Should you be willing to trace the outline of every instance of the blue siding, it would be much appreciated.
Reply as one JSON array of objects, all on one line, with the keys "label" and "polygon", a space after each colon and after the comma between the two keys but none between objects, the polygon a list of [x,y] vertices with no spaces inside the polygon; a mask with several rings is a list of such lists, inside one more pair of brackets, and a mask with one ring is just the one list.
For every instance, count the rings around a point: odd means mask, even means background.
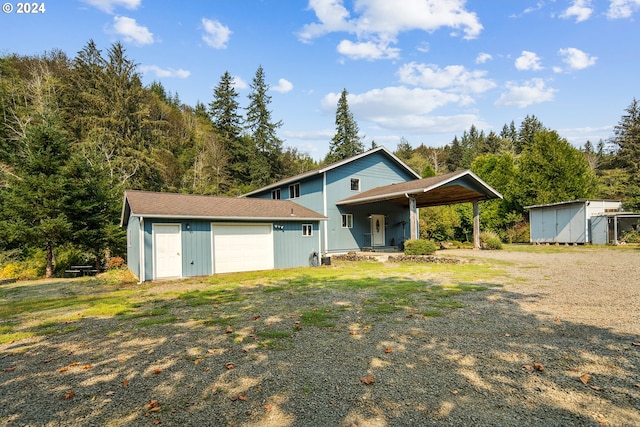
[{"label": "blue siding", "polygon": [[[274,242],[275,268],[288,268],[305,266],[309,266],[310,257],[313,252],[320,254],[320,246],[318,221],[313,223],[309,222],[298,222],[274,223]],[[302,224],[312,224],[313,230],[313,236],[302,236]]]},{"label": "blue siding", "polygon": [[[183,277],[205,276],[212,274],[211,229],[211,223],[208,221],[193,221],[182,223],[182,245]],[[186,228],[189,223],[189,229]]]}]

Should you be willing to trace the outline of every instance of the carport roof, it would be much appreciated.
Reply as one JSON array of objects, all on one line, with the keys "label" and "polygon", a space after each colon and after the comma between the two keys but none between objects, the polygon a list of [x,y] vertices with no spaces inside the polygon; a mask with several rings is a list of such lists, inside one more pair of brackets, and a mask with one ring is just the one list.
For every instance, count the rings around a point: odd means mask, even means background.
[{"label": "carport roof", "polygon": [[469,170],[464,170],[433,177],[394,184],[378,187],[347,198],[339,201],[336,205],[354,205],[385,201],[389,201],[404,205],[409,205],[409,196],[415,197],[417,207],[425,207],[478,201],[483,200],[502,198],[502,195]]},{"label": "carport roof", "polygon": [[129,190],[125,192],[121,220],[121,225],[126,226],[131,215],[140,217],[153,218],[223,220],[244,220],[311,221],[327,220],[326,217],[291,201],[253,198],[239,198],[210,196],[187,194]]}]

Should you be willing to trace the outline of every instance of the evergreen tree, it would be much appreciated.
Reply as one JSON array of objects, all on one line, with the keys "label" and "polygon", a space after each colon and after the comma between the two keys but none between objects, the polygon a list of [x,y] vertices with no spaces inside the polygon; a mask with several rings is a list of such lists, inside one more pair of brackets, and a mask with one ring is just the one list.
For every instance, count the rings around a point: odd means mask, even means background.
[{"label": "evergreen tree", "polygon": [[362,139],[359,135],[359,128],[349,108],[347,98],[348,92],[344,88],[338,101],[335,119],[336,133],[332,139],[330,145],[329,153],[326,157],[325,161],[329,163],[335,162],[364,152],[364,146]]},{"label": "evergreen tree", "polygon": [[640,184],[640,103],[634,98],[631,104],[626,108],[625,112],[620,121],[614,128],[614,137],[610,140],[617,148],[616,156],[620,166],[627,170],[631,176],[634,176],[636,181]]},{"label": "evergreen tree", "polygon": [[527,115],[521,124],[515,141],[514,148],[517,155],[522,152],[529,147],[534,144],[534,137],[536,133],[545,130],[543,124],[533,115],[531,116]]},{"label": "evergreen tree", "polygon": [[266,161],[268,170],[266,175],[262,175],[263,182],[258,182],[258,184],[265,184],[271,181],[279,179],[283,177],[282,157],[282,140],[277,137],[277,129],[282,126],[282,121],[272,122],[271,113],[268,107],[271,102],[271,96],[268,94],[269,86],[265,81],[264,69],[260,66],[257,70],[251,85],[251,91],[248,96],[250,101],[247,108],[246,121],[246,126],[249,131],[258,152],[259,157],[263,157]]},{"label": "evergreen tree", "polygon": [[464,160],[464,155],[465,151],[464,148],[456,136],[449,147],[447,159],[446,164],[449,171],[452,172],[459,170],[463,168]]},{"label": "evergreen tree", "polygon": [[397,157],[404,161],[408,160],[412,157],[413,153],[413,148],[409,142],[403,137],[400,140],[394,153]]}]

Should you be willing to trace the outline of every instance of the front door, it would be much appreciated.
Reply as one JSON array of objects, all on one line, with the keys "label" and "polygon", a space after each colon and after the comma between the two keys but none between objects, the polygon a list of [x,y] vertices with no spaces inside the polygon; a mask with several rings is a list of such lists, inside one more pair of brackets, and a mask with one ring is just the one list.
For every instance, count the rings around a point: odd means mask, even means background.
[{"label": "front door", "polygon": [[373,247],[381,246],[385,246],[385,216],[381,215],[373,214],[371,217],[371,231],[372,241],[371,243]]},{"label": "front door", "polygon": [[180,224],[153,224],[153,231],[154,270],[155,270],[154,278],[158,278],[181,277],[182,273],[181,246],[181,228]]}]

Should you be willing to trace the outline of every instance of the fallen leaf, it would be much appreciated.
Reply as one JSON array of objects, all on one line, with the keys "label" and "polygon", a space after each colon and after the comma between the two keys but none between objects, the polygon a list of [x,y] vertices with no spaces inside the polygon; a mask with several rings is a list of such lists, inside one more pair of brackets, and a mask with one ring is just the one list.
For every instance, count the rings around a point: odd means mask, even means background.
[{"label": "fallen leaf", "polygon": [[105,395],[110,396],[112,396],[116,393],[113,391],[109,391],[105,393],[107,394]]},{"label": "fallen leaf", "polygon": [[5,367],[4,372],[12,372],[16,370],[16,367],[8,367],[10,368],[6,368]]},{"label": "fallen leaf", "polygon": [[156,369],[153,371],[153,375],[154,374],[156,375],[161,373],[162,371],[162,369],[158,369],[160,368]]},{"label": "fallen leaf", "polygon": [[358,335],[358,331],[354,330],[350,330],[349,333],[351,335]]},{"label": "fallen leaf", "polygon": [[225,364],[226,369],[230,370],[235,368],[235,365],[231,362],[229,362]]},{"label": "fallen leaf", "polygon": [[43,361],[43,363],[48,363],[54,360],[54,358],[52,357],[50,358],[49,358]]},{"label": "fallen leaf", "polygon": [[413,314],[410,314],[406,315],[406,318],[413,318],[414,315]]},{"label": "fallen leaf", "polygon": [[153,423],[157,425],[160,424],[161,424],[161,420],[159,419],[155,419],[154,418]]},{"label": "fallen leaf", "polygon": [[263,407],[265,407],[265,410],[270,411],[272,408],[273,407],[269,404],[267,404]]},{"label": "fallen leaf", "polygon": [[511,335],[509,333],[505,333],[505,337],[510,337]]},{"label": "fallen leaf", "polygon": [[161,409],[159,401],[154,399],[149,401],[146,406],[146,409],[153,412],[159,411]]},{"label": "fallen leaf", "polygon": [[70,367],[74,367],[79,365],[79,363],[77,362],[73,362],[68,366]]},{"label": "fallen leaf", "polygon": [[369,385],[374,384],[375,381],[372,375],[370,373],[368,376],[360,378],[360,381],[364,384]]},{"label": "fallen leaf", "polygon": [[196,365],[200,363],[202,360],[201,358],[198,358],[194,360],[194,364],[196,364]]},{"label": "fallen leaf", "polygon": [[225,333],[229,334],[232,333],[233,333],[233,328],[232,330],[231,326],[227,326]]},{"label": "fallen leaf", "polygon": [[63,367],[59,369],[59,372],[64,372],[68,371],[68,367]]},{"label": "fallen leaf", "polygon": [[591,378],[591,375],[587,373],[585,373],[579,377],[580,381],[584,384],[588,384]]},{"label": "fallen leaf", "polygon": [[603,425],[607,425],[607,421],[602,419],[598,419],[600,420],[597,420],[598,424]]},{"label": "fallen leaf", "polygon": [[253,320],[255,321],[259,319],[260,319],[261,316],[259,315],[255,315],[254,317],[253,315]]},{"label": "fallen leaf", "polygon": [[65,393],[64,398],[64,399],[69,400],[67,399],[71,399],[75,396],[75,392],[73,391],[72,391]]},{"label": "fallen leaf", "polygon": [[238,396],[239,400],[245,401],[247,400],[247,396],[245,395],[240,395]]},{"label": "fallen leaf", "polygon": [[85,365],[81,367],[83,368],[80,369],[87,370],[92,368],[92,365],[88,364]]},{"label": "fallen leaf", "polygon": [[384,352],[388,354],[393,352],[394,351],[390,348],[385,348],[385,351]]},{"label": "fallen leaf", "polygon": [[602,388],[598,386],[590,385],[590,389],[591,388],[596,391],[602,391]]},{"label": "fallen leaf", "polygon": [[525,365],[524,364],[523,369],[527,371],[532,371],[533,369],[534,368],[530,365]]},{"label": "fallen leaf", "polygon": [[543,371],[545,370],[544,366],[538,363],[534,362],[533,364],[533,368],[538,371]]},{"label": "fallen leaf", "polygon": [[458,390],[454,390],[456,389],[452,390],[451,391],[450,390],[451,394],[456,395],[459,393]]},{"label": "fallen leaf", "polygon": [[123,387],[127,387],[129,384],[129,382],[126,378],[122,383]]}]

